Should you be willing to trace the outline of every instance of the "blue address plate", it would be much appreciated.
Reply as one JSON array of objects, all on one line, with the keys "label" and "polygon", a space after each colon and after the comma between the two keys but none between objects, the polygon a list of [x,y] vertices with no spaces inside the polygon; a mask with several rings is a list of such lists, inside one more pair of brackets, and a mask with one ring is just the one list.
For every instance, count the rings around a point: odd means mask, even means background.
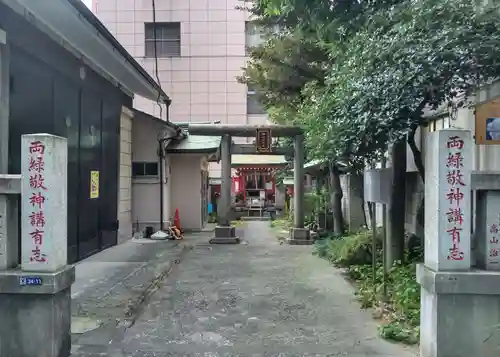
[{"label": "blue address plate", "polygon": [[23,277],[20,277],[19,284],[20,282],[20,286],[39,286],[43,283],[41,278],[40,277],[32,276],[27,276]]}]

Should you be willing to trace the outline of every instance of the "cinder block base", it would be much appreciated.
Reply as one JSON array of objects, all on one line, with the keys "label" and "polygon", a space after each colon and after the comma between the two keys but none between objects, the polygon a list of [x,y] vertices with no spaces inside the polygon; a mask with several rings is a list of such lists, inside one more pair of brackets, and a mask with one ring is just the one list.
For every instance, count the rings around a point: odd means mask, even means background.
[{"label": "cinder block base", "polygon": [[[57,273],[29,273],[18,271],[6,271],[0,273],[0,332],[0,356],[19,357],[38,357],[43,356],[66,357],[70,355],[71,347],[71,285],[75,279],[74,267],[68,267]],[[36,280],[43,285],[27,285],[26,280],[32,282]]]},{"label": "cinder block base", "polygon": [[315,242],[311,238],[310,234],[310,230],[306,228],[293,228],[291,229],[290,230],[290,234],[288,240],[287,238],[287,243],[291,245],[311,245]]},{"label": "cinder block base", "polygon": [[236,236],[235,231],[235,227],[233,226],[217,226],[215,229],[215,237],[211,239],[210,239],[209,243],[212,244],[238,244],[240,243],[240,239]]},{"label": "cinder block base", "polygon": [[420,349],[422,357],[468,357],[472,356],[499,357],[500,335],[499,331],[500,321],[500,273],[477,270],[465,272],[438,272],[426,267],[422,264],[417,267],[417,280],[421,285],[421,326]]}]

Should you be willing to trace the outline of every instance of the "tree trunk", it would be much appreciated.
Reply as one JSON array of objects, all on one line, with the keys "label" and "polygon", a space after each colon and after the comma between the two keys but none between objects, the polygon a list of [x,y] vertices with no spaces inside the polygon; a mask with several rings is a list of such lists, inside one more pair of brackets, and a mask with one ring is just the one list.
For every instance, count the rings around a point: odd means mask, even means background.
[{"label": "tree trunk", "polygon": [[392,266],[395,261],[399,260],[403,261],[404,257],[405,239],[405,212],[406,204],[405,200],[406,192],[406,142],[404,139],[395,143],[391,149],[391,189],[388,208],[387,237],[387,243],[386,262],[387,266]]},{"label": "tree trunk", "polygon": [[338,168],[335,163],[330,163],[330,184],[331,190],[332,208],[334,224],[334,234],[337,236],[344,234],[344,222],[342,208],[342,202],[343,194],[341,185],[340,180],[340,173]]},{"label": "tree trunk", "polygon": [[[415,124],[411,126],[411,130],[408,135],[407,141],[413,155],[414,161],[421,179],[425,186],[425,167],[423,161],[422,154],[416,144],[415,139],[415,133],[419,126]],[[419,203],[417,210],[416,222],[415,227],[415,232],[414,232],[416,236],[423,239],[424,233],[424,226],[425,204],[424,194]]]}]

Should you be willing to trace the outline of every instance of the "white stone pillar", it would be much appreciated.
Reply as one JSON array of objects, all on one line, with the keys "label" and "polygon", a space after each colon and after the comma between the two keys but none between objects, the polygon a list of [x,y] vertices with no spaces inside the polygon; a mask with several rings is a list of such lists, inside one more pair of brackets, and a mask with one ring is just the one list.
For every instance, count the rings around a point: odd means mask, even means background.
[{"label": "white stone pillar", "polygon": [[465,130],[445,129],[428,134],[425,161],[426,174],[425,185],[425,266],[436,271],[469,270],[471,265],[471,185],[472,155],[473,145],[470,132]]},{"label": "white stone pillar", "polygon": [[3,192],[12,193],[7,182],[17,183],[17,187],[13,187],[13,192],[21,192],[21,245],[22,255],[21,270],[17,269],[0,270],[0,322],[0,356],[19,356],[28,357],[51,356],[69,356],[71,352],[71,286],[75,279],[75,267],[67,264],[67,149],[66,139],[47,134],[31,134],[22,136],[21,146],[22,175],[11,175],[7,181],[3,178]]},{"label": "white stone pillar", "polygon": [[475,250],[476,258],[476,265],[480,268],[487,270],[500,270],[500,191],[478,191],[477,208],[476,213],[477,217],[476,232],[475,230],[477,246]]},{"label": "white stone pillar", "polygon": [[[426,148],[425,215],[425,263],[417,266],[417,279],[421,286],[420,345],[420,356],[425,357],[438,357],[442,356],[465,357],[475,356],[488,357],[497,357],[500,344],[500,336],[497,332],[500,325],[500,272],[471,269],[471,179],[472,157],[474,146],[470,132],[465,130],[445,129],[429,134]],[[498,219],[498,210],[490,212],[479,212],[483,217],[480,230],[497,231],[491,227]],[[498,199],[498,194],[490,197],[482,204]],[[483,246],[483,251],[489,253],[493,246]],[[493,239],[492,235],[488,234],[488,238]]]},{"label": "white stone pillar", "polygon": [[54,272],[66,266],[67,262],[67,139],[47,134],[31,134],[22,136],[21,157],[21,169],[22,177],[21,190],[22,194],[21,211],[21,248],[22,252],[21,267],[23,271]]}]

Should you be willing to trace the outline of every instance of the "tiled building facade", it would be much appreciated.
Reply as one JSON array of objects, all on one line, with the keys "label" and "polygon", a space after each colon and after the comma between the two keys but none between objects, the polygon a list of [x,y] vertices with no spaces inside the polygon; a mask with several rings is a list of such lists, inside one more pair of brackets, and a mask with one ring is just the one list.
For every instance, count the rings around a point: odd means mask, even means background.
[{"label": "tiled building facade", "polygon": [[[219,120],[223,123],[236,124],[257,124],[266,122],[266,117],[259,105],[252,99],[252,91],[247,89],[246,85],[238,83],[236,78],[242,74],[241,68],[246,64],[246,48],[257,42],[259,37],[250,33],[253,27],[248,21],[248,13],[236,8],[245,5],[243,0],[154,0],[156,10],[153,15],[153,0],[93,0],[93,11],[123,45],[148,71],[155,79],[154,29],[156,25],[158,72],[162,87],[172,98],[170,120],[177,122],[202,122]],[[157,104],[138,97],[134,104],[136,108],[156,116],[160,116],[160,110]]]}]

